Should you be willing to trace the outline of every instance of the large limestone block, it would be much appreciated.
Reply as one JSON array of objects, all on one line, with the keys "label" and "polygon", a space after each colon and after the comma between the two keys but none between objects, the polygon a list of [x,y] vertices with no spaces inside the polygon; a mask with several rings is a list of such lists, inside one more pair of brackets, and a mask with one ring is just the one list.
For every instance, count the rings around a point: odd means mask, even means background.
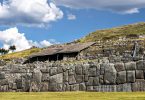
[{"label": "large limestone block", "polygon": [[76,82],[75,76],[73,75],[69,76],[69,77],[68,81],[69,79],[69,84],[75,84]]},{"label": "large limestone block", "polygon": [[107,84],[115,84],[116,82],[117,72],[114,66],[114,64],[109,64],[109,66],[106,66],[105,71],[104,78],[104,82]]},{"label": "large limestone block", "polygon": [[125,66],[126,70],[136,70],[136,62],[127,62],[129,63],[125,63]]},{"label": "large limestone block", "polygon": [[115,65],[114,65],[116,69],[117,72],[124,71],[125,70],[124,63],[115,63]]},{"label": "large limestone block", "polygon": [[116,92],[116,85],[102,85],[98,86],[94,86],[94,91],[99,92]]},{"label": "large limestone block", "polygon": [[124,84],[120,84],[116,86],[117,90],[117,92],[131,92],[132,90],[132,89],[131,85],[132,87],[131,83],[126,83]]},{"label": "large limestone block", "polygon": [[120,71],[122,72],[118,72],[117,77],[117,83],[119,84],[126,83],[126,71]]},{"label": "large limestone block", "polygon": [[132,88],[133,92],[144,91],[145,91],[145,80],[138,80],[134,83],[132,83]]},{"label": "large limestone block", "polygon": [[86,87],[85,83],[80,83],[80,87],[79,85],[80,89],[80,91],[86,91]]},{"label": "large limestone block", "polygon": [[5,79],[5,73],[4,72],[0,72],[0,80],[3,79]]},{"label": "large limestone block", "polygon": [[135,71],[127,71],[127,81],[128,83],[132,83],[135,82]]},{"label": "large limestone block", "polygon": [[136,79],[144,79],[144,71],[142,70],[136,70]]},{"label": "large limestone block", "polygon": [[143,60],[138,61],[136,62],[137,66],[137,70],[145,70],[145,61]]},{"label": "large limestone block", "polygon": [[82,75],[83,71],[83,69],[81,65],[77,66],[76,65],[75,70],[77,75]]},{"label": "large limestone block", "polygon": [[50,76],[56,75],[57,73],[57,67],[54,67],[50,68]]},{"label": "large limestone block", "polygon": [[89,68],[88,72],[89,70],[89,76],[91,77],[95,77],[97,75],[97,71],[96,68]]},{"label": "large limestone block", "polygon": [[76,82],[78,83],[82,83],[84,80],[84,76],[82,75],[78,75],[74,76],[76,77]]},{"label": "large limestone block", "polygon": [[75,84],[70,86],[72,92],[73,91],[79,91],[79,84]]},{"label": "large limestone block", "polygon": [[49,84],[50,83],[63,83],[63,73],[61,73],[56,75],[50,76]]},{"label": "large limestone block", "polygon": [[38,83],[40,83],[42,78],[42,74],[40,70],[38,69],[34,69],[32,77],[33,77],[33,81],[34,81]]}]

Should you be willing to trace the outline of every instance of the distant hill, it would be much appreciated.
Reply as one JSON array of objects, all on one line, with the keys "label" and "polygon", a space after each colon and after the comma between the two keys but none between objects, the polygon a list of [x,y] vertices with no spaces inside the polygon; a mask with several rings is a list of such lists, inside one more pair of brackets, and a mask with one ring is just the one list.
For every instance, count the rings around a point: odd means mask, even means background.
[{"label": "distant hill", "polygon": [[134,37],[138,37],[140,35],[145,35],[145,22],[141,22],[141,23],[132,24],[119,27],[112,28],[108,29],[100,30],[93,32],[86,36],[76,41],[77,42],[93,42],[97,41],[102,40],[102,41],[114,39],[113,40],[120,38],[118,37],[128,37],[126,38]]}]

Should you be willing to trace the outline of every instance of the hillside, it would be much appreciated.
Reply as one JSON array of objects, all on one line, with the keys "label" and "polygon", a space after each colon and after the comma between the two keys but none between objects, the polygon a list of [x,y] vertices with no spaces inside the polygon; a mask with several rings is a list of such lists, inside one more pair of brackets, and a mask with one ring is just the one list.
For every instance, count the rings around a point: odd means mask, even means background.
[{"label": "hillside", "polygon": [[[99,30],[95,32],[93,32],[82,38],[76,41],[74,41],[74,43],[78,43],[79,41],[79,43],[90,42],[96,42],[100,45],[98,46],[97,44],[97,48],[95,45],[94,50],[95,52],[99,50],[99,51],[102,50],[102,45],[103,47],[103,49],[108,48],[113,48],[124,51],[125,50],[126,50],[131,47],[133,47],[129,45],[134,42],[131,42],[135,40],[142,41],[140,44],[145,48],[145,43],[144,45],[145,39],[145,22],[141,22],[141,23],[132,24],[119,27],[111,28],[109,29]],[[38,52],[42,50],[43,49],[36,48],[32,48],[34,49],[23,50],[25,51],[17,52],[1,56],[0,55],[0,59],[7,59],[20,58],[24,57],[25,58],[29,56],[30,54]],[[127,47],[123,46],[118,45],[120,44],[124,44],[125,42],[126,46]]]},{"label": "hillside", "polygon": [[145,35],[145,22],[141,22],[143,23],[139,23],[127,25],[119,27],[111,28],[109,29],[99,30],[95,32],[93,32],[86,36],[76,41],[77,42],[92,42],[101,40],[106,41],[104,40],[118,39],[120,37],[128,37],[128,38],[137,36],[141,35]]}]

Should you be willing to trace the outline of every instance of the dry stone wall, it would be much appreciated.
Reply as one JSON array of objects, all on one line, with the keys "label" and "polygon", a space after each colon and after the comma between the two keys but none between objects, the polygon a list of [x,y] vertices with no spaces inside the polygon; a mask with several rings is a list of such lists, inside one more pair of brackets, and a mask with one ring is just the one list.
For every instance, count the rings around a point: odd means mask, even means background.
[{"label": "dry stone wall", "polygon": [[107,92],[126,92],[145,91],[145,60],[134,61],[124,62],[120,61],[111,63],[113,62],[108,59],[109,58],[105,58],[101,60],[96,59],[96,60],[91,61],[79,61],[70,63],[54,62],[36,62],[36,63],[21,65],[23,64],[9,64],[0,66],[0,91],[3,92],[36,92],[57,91],[86,91]]}]

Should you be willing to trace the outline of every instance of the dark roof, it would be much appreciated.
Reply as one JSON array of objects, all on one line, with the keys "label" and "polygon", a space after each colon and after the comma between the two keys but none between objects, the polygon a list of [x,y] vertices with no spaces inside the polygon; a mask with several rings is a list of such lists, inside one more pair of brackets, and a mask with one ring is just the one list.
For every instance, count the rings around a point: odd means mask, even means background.
[{"label": "dark roof", "polygon": [[89,46],[93,46],[91,45],[95,44],[95,42],[90,42],[86,43],[78,43],[74,44],[60,45],[54,45],[47,48],[46,49],[34,54],[30,55],[29,58],[31,58],[41,56],[51,55],[64,53],[68,53],[79,52],[89,47]]}]

